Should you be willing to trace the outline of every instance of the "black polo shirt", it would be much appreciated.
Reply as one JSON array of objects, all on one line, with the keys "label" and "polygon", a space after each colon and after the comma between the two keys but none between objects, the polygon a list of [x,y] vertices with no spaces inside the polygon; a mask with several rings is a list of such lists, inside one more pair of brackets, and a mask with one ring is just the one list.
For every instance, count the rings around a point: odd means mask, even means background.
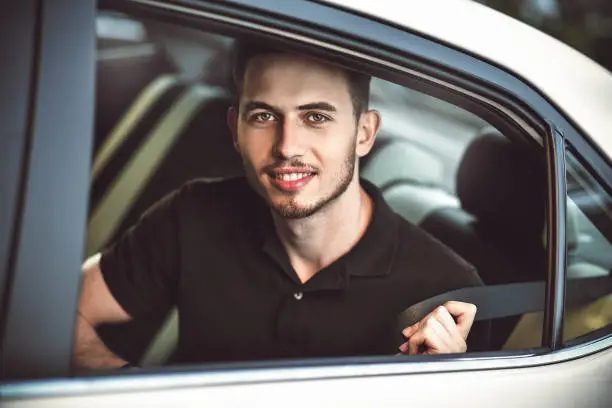
[{"label": "black polo shirt", "polygon": [[396,321],[398,314],[413,304],[441,293],[463,287],[480,285],[481,281],[473,268],[443,245],[393,212],[383,199],[378,189],[367,181],[360,182],[373,200],[374,207],[372,219],[361,240],[347,253],[303,284],[299,280],[275,231],[270,210],[242,177],[218,182],[193,181],[163,199],[146,212],[138,223],[102,255],[100,268],[112,295],[135,320],[154,311],[164,312],[177,305],[179,313],[179,346],[177,360],[181,362],[238,361],[277,358],[396,354],[399,339]]}]

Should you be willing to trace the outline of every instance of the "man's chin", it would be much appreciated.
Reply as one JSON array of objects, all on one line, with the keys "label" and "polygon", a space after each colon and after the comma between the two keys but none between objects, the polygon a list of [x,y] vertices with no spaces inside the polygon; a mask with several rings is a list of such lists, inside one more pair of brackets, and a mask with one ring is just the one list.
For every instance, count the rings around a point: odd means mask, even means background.
[{"label": "man's chin", "polygon": [[277,203],[272,204],[271,207],[277,215],[278,214],[281,218],[288,219],[301,219],[306,218],[311,216],[319,209],[316,205],[314,206],[310,206],[297,203],[293,200],[289,202]]}]

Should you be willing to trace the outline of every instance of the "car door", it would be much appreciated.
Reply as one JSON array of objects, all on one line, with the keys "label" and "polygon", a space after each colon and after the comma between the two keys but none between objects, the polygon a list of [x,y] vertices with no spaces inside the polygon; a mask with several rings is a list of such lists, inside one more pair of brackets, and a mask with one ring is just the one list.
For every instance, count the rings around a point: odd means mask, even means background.
[{"label": "car door", "polygon": [[[199,406],[209,403],[225,407],[247,402],[269,406],[289,404],[300,406],[372,405],[390,403],[487,406],[506,402],[522,406],[606,406],[612,402],[607,385],[612,377],[612,339],[609,327],[595,327],[564,343],[563,323],[566,276],[566,147],[601,190],[600,198],[610,191],[612,172],[608,158],[546,98],[522,78],[463,51],[402,28],[348,10],[315,2],[233,1],[212,3],[188,1],[166,2],[140,1],[102,1],[100,6],[127,13],[150,16],[169,23],[213,27],[219,31],[271,37],[399,82],[407,80],[449,100],[454,94],[473,102],[475,110],[503,117],[531,138],[529,143],[540,146],[548,162],[548,275],[541,347],[511,351],[428,357],[371,357],[168,368],[76,378],[70,368],[73,329],[86,224],[93,138],[94,86],[94,28],[96,5],[93,1],[70,2],[62,1],[21,2],[14,12],[30,13],[23,21],[36,21],[33,81],[27,84],[31,98],[27,130],[22,128],[16,140],[27,148],[27,161],[11,179],[21,186],[21,201],[12,194],[16,209],[3,210],[1,215],[15,224],[6,261],[7,279],[2,345],[4,380],[1,390],[6,406],[125,406],[139,403],[151,406]],[[606,220],[592,224],[605,230]]]}]

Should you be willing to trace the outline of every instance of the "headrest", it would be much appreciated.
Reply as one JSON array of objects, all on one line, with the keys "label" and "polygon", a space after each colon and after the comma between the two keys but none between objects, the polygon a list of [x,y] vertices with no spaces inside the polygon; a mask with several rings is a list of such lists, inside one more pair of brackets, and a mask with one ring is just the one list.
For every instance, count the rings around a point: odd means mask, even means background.
[{"label": "headrest", "polygon": [[457,194],[464,210],[475,216],[481,224],[494,228],[502,228],[506,231],[532,234],[533,238],[540,238],[544,226],[547,188],[545,162],[529,155],[519,146],[503,136],[494,129],[490,128],[483,131],[468,147],[462,159],[457,174]]},{"label": "headrest", "polygon": [[370,152],[371,157],[362,171],[360,175],[379,187],[394,181],[403,180],[424,185],[438,185],[442,183],[443,179],[443,164],[435,156],[412,144],[398,140],[391,139],[386,141],[381,147]]}]

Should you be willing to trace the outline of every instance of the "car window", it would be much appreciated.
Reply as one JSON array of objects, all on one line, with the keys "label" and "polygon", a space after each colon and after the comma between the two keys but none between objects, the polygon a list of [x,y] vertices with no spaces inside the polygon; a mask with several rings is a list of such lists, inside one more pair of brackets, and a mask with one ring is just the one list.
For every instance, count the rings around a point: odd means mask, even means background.
[{"label": "car window", "polygon": [[[566,302],[564,322],[564,340],[571,340],[612,324],[612,294],[609,290],[610,272],[612,268],[612,200],[610,196],[580,162],[573,153],[569,152],[565,155],[567,159],[567,242],[568,254]],[[592,296],[582,299],[590,292],[599,287],[602,292],[594,300]],[[593,283],[585,285],[590,279]]]},{"label": "car window", "polygon": [[371,86],[371,103],[374,108],[380,110],[384,118],[384,131],[396,136],[425,154],[431,155],[439,167],[438,179],[431,177],[435,170],[426,167],[425,172],[429,172],[431,176],[420,179],[418,175],[414,175],[414,181],[432,185],[442,189],[452,194],[456,194],[456,174],[463,154],[469,145],[489,124],[480,117],[457,106],[421,92],[374,77]]},{"label": "car window", "polygon": [[[98,16],[98,36],[96,123],[86,253],[90,256],[106,249],[137,225],[143,213],[163,197],[193,179],[219,180],[244,175],[242,160],[235,150],[226,121],[227,108],[236,100],[231,73],[230,49],[236,39],[212,32],[102,10]],[[439,242],[443,247],[476,269],[478,278],[485,285],[539,281],[546,279],[546,253],[543,241],[546,182],[543,150],[513,133],[509,134],[466,108],[414,89],[379,78],[372,78],[370,89],[370,106],[382,115],[382,127],[372,151],[359,162],[361,176],[378,187],[392,210]],[[152,313],[128,324],[100,326],[97,331],[108,347],[134,365],[162,365],[176,358],[178,315],[174,312]],[[510,316],[490,322],[476,323],[470,343],[474,351],[512,349],[506,345],[521,316]],[[127,42],[148,43],[148,52],[123,46]],[[540,328],[542,324],[541,316],[533,322]],[[122,51],[108,56],[113,47]]]}]

